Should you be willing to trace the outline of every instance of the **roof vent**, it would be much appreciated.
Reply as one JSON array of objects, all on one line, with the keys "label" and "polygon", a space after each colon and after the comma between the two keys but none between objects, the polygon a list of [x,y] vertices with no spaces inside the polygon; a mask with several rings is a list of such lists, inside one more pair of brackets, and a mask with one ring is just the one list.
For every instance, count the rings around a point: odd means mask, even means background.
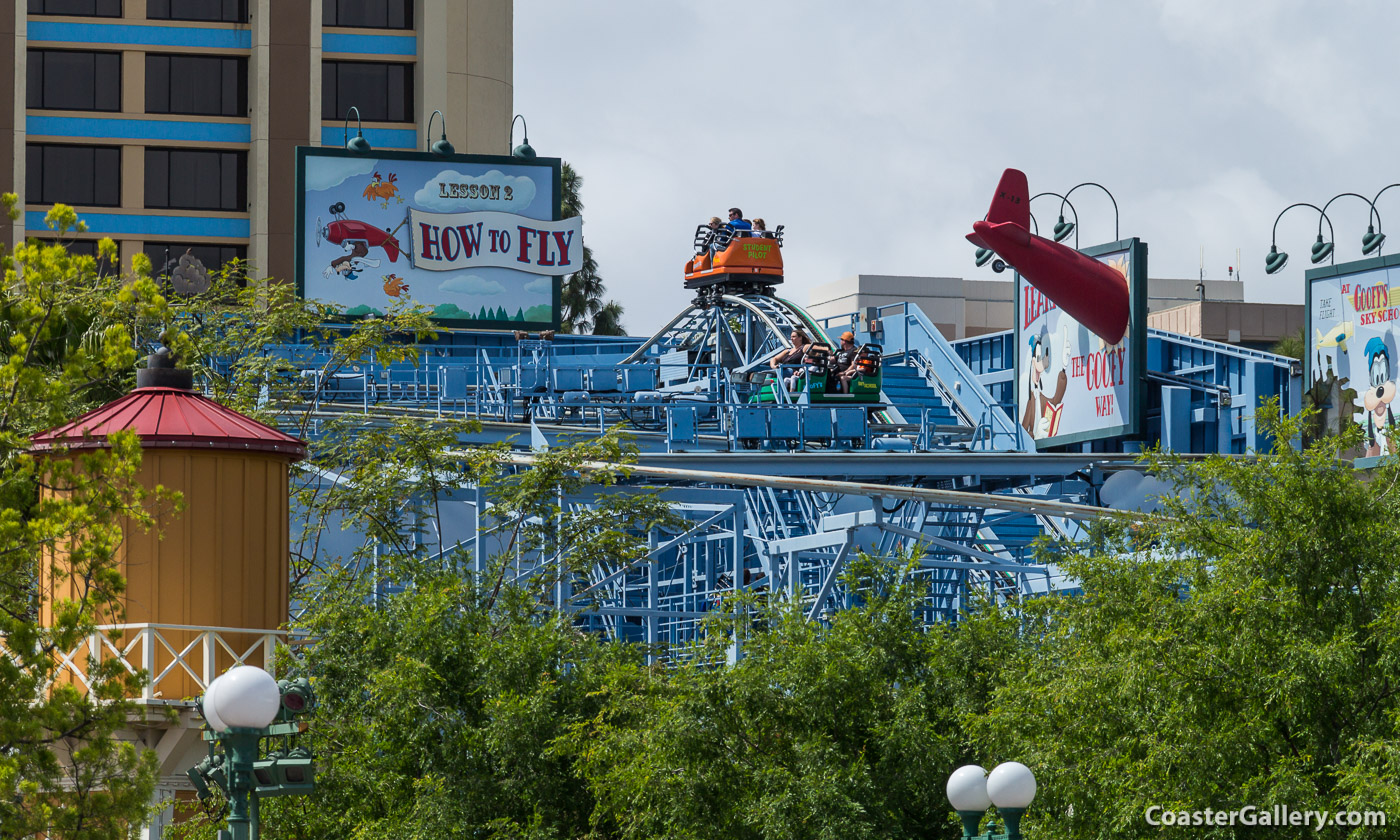
[{"label": "roof vent", "polygon": [[193,391],[193,372],[188,369],[175,367],[176,360],[167,346],[161,346],[156,352],[147,356],[147,367],[137,370],[136,388],[172,388],[187,391]]}]

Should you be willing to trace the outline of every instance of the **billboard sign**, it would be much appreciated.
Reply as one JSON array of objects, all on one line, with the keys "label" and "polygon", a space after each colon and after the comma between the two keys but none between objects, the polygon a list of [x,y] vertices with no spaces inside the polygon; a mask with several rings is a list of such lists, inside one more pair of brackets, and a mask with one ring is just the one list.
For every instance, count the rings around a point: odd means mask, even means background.
[{"label": "billboard sign", "polygon": [[1364,457],[1375,457],[1393,454],[1388,434],[1400,412],[1400,404],[1395,403],[1398,364],[1400,360],[1400,255],[1389,255],[1306,271],[1308,351],[1305,360],[1305,374],[1309,389],[1322,385],[1332,394],[1333,408],[1365,430]]},{"label": "billboard sign", "polygon": [[1016,360],[1017,420],[1041,448],[1140,432],[1141,425],[1144,367],[1146,352],[1146,302],[1147,246],[1135,238],[1081,250],[1085,254],[1120,271],[1128,282],[1130,314],[1128,330],[1119,342],[1111,346],[1067,314],[1019,274],[1016,278]]},{"label": "billboard sign", "polygon": [[334,305],[347,316],[379,315],[397,302],[408,301],[428,307],[436,318],[456,325],[498,329],[558,329],[561,278],[578,270],[582,261],[581,218],[560,219],[560,160],[458,155],[443,157],[427,153],[374,151],[360,155],[341,148],[298,148],[296,266],[298,290],[304,296]]}]

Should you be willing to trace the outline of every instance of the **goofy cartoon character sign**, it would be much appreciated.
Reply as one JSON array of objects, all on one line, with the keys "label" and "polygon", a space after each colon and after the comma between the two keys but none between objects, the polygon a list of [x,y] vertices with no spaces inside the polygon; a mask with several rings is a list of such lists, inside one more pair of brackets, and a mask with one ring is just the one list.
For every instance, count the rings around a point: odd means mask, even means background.
[{"label": "goofy cartoon character sign", "polygon": [[1060,367],[1053,392],[1047,392],[1046,379],[1052,366],[1051,336],[1047,325],[1042,325],[1040,332],[1028,338],[1030,360],[1028,397],[1021,425],[1036,440],[1054,437],[1058,432],[1062,403],[1068,384],[1067,370],[1069,359],[1068,335],[1064,337]]},{"label": "goofy cartoon character sign", "polygon": [[1369,368],[1369,387],[1364,396],[1364,404],[1366,412],[1367,445],[1366,457],[1390,455],[1389,429],[1394,425],[1395,420],[1391,405],[1396,395],[1397,387],[1394,380],[1389,350],[1381,337],[1372,337],[1367,344],[1365,350]]}]

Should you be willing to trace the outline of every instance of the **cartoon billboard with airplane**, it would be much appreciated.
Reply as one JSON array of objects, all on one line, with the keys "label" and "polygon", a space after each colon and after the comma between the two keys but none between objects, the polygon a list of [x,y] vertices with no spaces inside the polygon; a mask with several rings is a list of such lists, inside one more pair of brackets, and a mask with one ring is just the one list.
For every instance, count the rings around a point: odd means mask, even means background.
[{"label": "cartoon billboard with airplane", "polygon": [[560,219],[559,160],[375,151],[362,155],[341,149],[299,148],[298,155],[297,283],[302,296],[333,304],[348,317],[381,314],[397,302],[409,301],[429,307],[435,317],[457,325],[498,329],[557,329],[561,279],[582,265],[581,219]]},{"label": "cartoon billboard with airplane", "polygon": [[1140,431],[1146,346],[1145,305],[1147,246],[1136,238],[1078,250],[1033,233],[1026,175],[1016,169],[1005,170],[985,219],[975,222],[967,239],[982,248],[989,248],[1016,271],[1016,419],[1041,448],[1119,435],[1132,435]]},{"label": "cartoon billboard with airplane", "polygon": [[1307,270],[1307,354],[1304,361],[1307,387],[1328,394],[1329,416],[1336,412],[1361,426],[1365,433],[1362,457],[1376,457],[1394,454],[1390,440],[1400,409],[1400,403],[1395,403],[1397,370],[1400,365],[1400,256],[1393,255]]}]

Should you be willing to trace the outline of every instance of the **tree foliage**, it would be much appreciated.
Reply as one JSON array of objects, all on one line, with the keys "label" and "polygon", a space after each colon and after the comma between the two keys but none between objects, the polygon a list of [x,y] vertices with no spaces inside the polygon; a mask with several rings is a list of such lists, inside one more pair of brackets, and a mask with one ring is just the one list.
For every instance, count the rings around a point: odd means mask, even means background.
[{"label": "tree foliage", "polygon": [[[0,293],[0,497],[0,733],[0,836],[79,839],[124,837],[130,824],[141,823],[155,780],[155,757],[113,737],[138,712],[122,700],[142,683],[115,660],[79,662],[88,684],[80,685],[62,661],[95,633],[97,624],[119,620],[124,582],[114,566],[124,527],[151,527],[154,512],[179,505],[179,499],[157,488],[143,489],[137,479],[142,456],[134,436],[114,435],[107,450],[54,459],[36,458],[28,452],[30,435],[65,422],[128,389],[134,371],[136,333],[156,329],[168,315],[168,304],[148,277],[128,280],[99,273],[93,257],[69,255],[63,246],[30,242],[3,258],[4,280]],[[58,204],[47,218],[60,237],[81,226],[71,209]],[[115,259],[115,243],[104,238],[99,249],[103,259]],[[48,615],[41,621],[40,603],[47,603]],[[67,596],[54,598],[59,582]]]},{"label": "tree foliage", "polygon": [[[1394,800],[1400,651],[1400,569],[1393,552],[1400,539],[1400,465],[1392,458],[1369,475],[1359,474],[1341,456],[1358,442],[1356,428],[1298,450],[1288,445],[1307,419],[1279,420],[1276,410],[1265,408],[1260,420],[1279,443],[1254,460],[1214,456],[1198,463],[1162,454],[1151,459],[1157,474],[1171,481],[1162,517],[1145,524],[1114,523],[1102,528],[1092,543],[1058,558],[1063,571],[1082,582],[1083,595],[1027,603],[1028,626],[1046,628],[1003,673],[990,714],[968,722],[988,754],[1023,761],[1036,770],[1042,791],[1033,813],[1043,836],[1074,838],[1157,836],[1143,815],[1150,804],[1174,810],[1261,808],[1365,809]],[[1376,837],[1375,829],[1267,829],[1268,836]],[[1234,837],[1237,829],[1200,827],[1191,836]]]}]

